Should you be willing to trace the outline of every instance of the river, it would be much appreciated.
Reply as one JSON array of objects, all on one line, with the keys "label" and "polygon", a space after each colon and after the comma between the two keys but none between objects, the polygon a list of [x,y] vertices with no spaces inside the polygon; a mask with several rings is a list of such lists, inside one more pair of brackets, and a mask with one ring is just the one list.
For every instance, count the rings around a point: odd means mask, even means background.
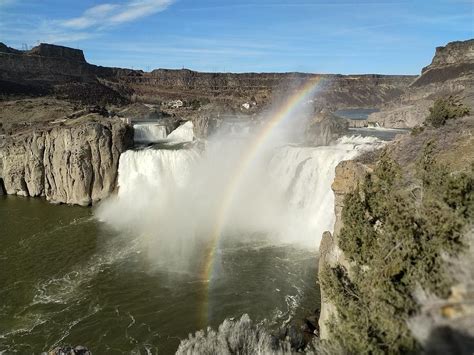
[{"label": "river", "polygon": [[382,144],[376,137],[341,137],[334,145],[323,147],[295,145],[272,146],[249,159],[242,158],[248,142],[229,139],[208,144],[205,153],[197,149],[165,149],[159,146],[128,151],[120,157],[118,194],[92,208],[48,204],[44,199],[0,196],[0,320],[0,352],[39,353],[65,344],[86,346],[94,353],[174,353],[183,338],[209,326],[215,329],[227,318],[238,318],[247,313],[254,322],[262,322],[270,332],[311,314],[319,307],[319,290],[317,284],[317,250],[323,230],[332,230],[334,222],[334,197],[331,188],[337,163]]},{"label": "river", "polygon": [[219,277],[209,282],[195,274],[166,271],[150,265],[137,244],[94,219],[94,209],[61,205],[52,205],[41,199],[4,196],[0,198],[1,233],[0,238],[0,349],[7,352],[36,353],[48,350],[62,344],[85,345],[96,354],[111,353],[174,353],[181,339],[206,326],[217,327],[226,317],[239,317],[246,312],[255,321],[268,319],[270,328],[276,328],[291,318],[298,318],[312,312],[318,305],[318,290],[316,286],[316,253],[304,249],[271,245],[267,243],[233,242],[223,247],[220,256]]}]

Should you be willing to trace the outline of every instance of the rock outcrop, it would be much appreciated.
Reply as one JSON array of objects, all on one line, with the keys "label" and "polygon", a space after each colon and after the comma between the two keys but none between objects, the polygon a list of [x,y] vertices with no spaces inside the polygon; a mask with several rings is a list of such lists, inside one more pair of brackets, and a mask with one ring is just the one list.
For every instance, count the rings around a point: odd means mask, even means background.
[{"label": "rock outcrop", "polygon": [[[474,161],[474,117],[470,116],[451,121],[439,129],[428,127],[418,133],[400,136],[386,147],[387,154],[397,163],[405,180],[398,188],[407,190],[400,195],[410,198],[419,198],[421,186],[417,172],[421,155],[428,143],[436,143],[431,148],[433,163],[447,168],[451,177],[470,170]],[[451,295],[446,299],[433,298],[419,299],[421,312],[412,319],[406,319],[413,335],[428,352],[439,343],[453,345],[455,350],[459,347],[452,335],[467,333],[472,335],[472,322],[465,321],[472,318],[473,274],[471,264],[473,235],[472,226],[468,227],[466,244],[471,246],[470,250],[455,257],[451,256],[447,262],[449,266],[454,268],[452,275],[456,283],[447,294]],[[352,161],[341,162],[336,168],[335,178],[332,186],[335,196],[335,213],[336,219],[333,233],[325,232],[320,243],[318,276],[320,280],[324,280],[328,269],[344,269],[351,281],[357,280],[358,273],[365,268],[370,269],[370,265],[357,265],[353,255],[346,254],[341,248],[341,233],[343,226],[343,213],[345,197],[356,189],[369,173],[373,175],[375,165],[380,159],[380,152],[371,152]],[[334,334],[329,331],[329,320],[333,320],[337,329],[344,320],[339,319],[333,292],[332,298],[327,296],[331,291],[329,284],[321,281],[321,311],[319,320],[320,338],[333,340]],[[342,300],[360,296],[360,294],[353,295],[340,293],[339,308]],[[366,190],[362,189],[360,193],[361,199],[367,199]],[[360,246],[360,252],[367,251],[367,245]],[[465,192],[468,194],[470,184],[468,181]],[[357,223],[355,218],[349,222]],[[396,230],[391,232],[395,238]],[[452,192],[457,191],[455,186]],[[351,289],[352,285],[346,288]],[[461,346],[465,346],[465,341]]]},{"label": "rock outcrop", "polygon": [[199,138],[208,138],[211,134],[215,132],[220,122],[217,118],[211,117],[207,115],[203,115],[194,117],[192,121],[194,126],[194,134]]},{"label": "rock outcrop", "polygon": [[[337,244],[338,236],[342,228],[342,216],[343,202],[346,195],[354,191],[359,183],[363,180],[365,176],[371,169],[362,163],[351,161],[342,161],[336,168],[336,173],[332,188],[335,195],[335,205],[334,207],[336,219],[333,233],[325,232],[322,237],[319,249],[319,264],[318,268],[320,277],[325,267],[329,267],[333,268],[339,265],[343,266],[350,271],[350,266],[342,251]],[[321,311],[319,320],[320,336],[321,339],[329,339],[329,333],[327,323],[330,318],[337,316],[335,308],[330,299],[326,296],[324,288],[320,288],[321,298]]]},{"label": "rock outcrop", "polygon": [[305,141],[313,145],[319,146],[328,145],[341,136],[347,133],[349,125],[349,123],[346,119],[340,118],[327,111],[322,111],[313,118],[309,123],[305,131]]},{"label": "rock outcrop", "polygon": [[27,55],[33,56],[38,55],[36,56],[51,57],[56,57],[79,62],[85,63],[86,61],[82,50],[67,47],[42,43],[37,46],[26,52]]},{"label": "rock outcrop", "polygon": [[470,39],[472,40],[451,42],[444,46],[437,47],[431,64],[423,68],[420,77],[416,79],[412,86],[421,86],[436,82],[445,82],[446,80],[455,79],[464,75],[468,75],[473,71],[474,55],[474,39]]},{"label": "rock outcrop", "polygon": [[11,96],[39,96],[54,95],[58,97],[82,102],[86,104],[124,104],[128,102],[127,95],[127,89],[107,79],[119,75],[126,75],[130,71],[113,68],[105,68],[92,65],[86,62],[82,50],[43,43],[28,51],[19,51],[0,44],[0,94]]},{"label": "rock outcrop", "polygon": [[133,133],[131,128],[120,122],[102,119],[98,121],[88,119],[62,125],[58,125],[35,128],[7,137],[3,151],[3,179],[5,187],[7,193],[25,196],[45,196],[50,202],[84,205],[90,205],[108,196],[115,188],[120,154],[133,145]]},{"label": "rock outcrop", "polygon": [[431,64],[423,69],[420,76],[411,83],[404,94],[387,103],[381,111],[369,115],[369,122],[378,124],[385,127],[398,128],[410,128],[423,123],[429,113],[429,109],[437,98],[452,95],[460,97],[467,106],[474,107],[474,39],[464,41],[452,42],[443,47],[438,47]]}]

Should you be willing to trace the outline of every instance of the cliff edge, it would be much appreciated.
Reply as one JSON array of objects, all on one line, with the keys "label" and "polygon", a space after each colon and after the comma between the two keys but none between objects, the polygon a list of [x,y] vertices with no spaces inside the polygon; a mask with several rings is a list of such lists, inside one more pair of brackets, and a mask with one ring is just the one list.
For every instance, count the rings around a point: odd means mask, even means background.
[{"label": "cliff edge", "polygon": [[415,352],[467,354],[474,339],[474,309],[471,305],[474,299],[474,270],[471,260],[474,243],[472,222],[474,217],[474,116],[469,116],[451,121],[441,128],[427,128],[421,132],[402,136],[381,151],[364,155],[353,161],[341,162],[336,169],[336,176],[332,186],[335,196],[336,223],[333,234],[325,232],[320,245],[319,276],[321,291],[320,337],[350,353],[410,353]]},{"label": "cliff edge", "polygon": [[3,168],[1,174],[6,193],[24,196],[45,196],[47,200],[56,203],[78,204],[86,206],[94,203],[108,196],[115,190],[119,158],[121,153],[133,145],[133,133],[130,127],[119,121],[115,121],[91,115],[67,122],[61,122],[30,127],[22,131],[7,137],[3,144],[2,153],[3,157],[2,162]]},{"label": "cliff edge", "polygon": [[441,47],[437,47],[432,63],[423,69],[420,76],[413,81],[402,95],[394,100],[388,101],[380,111],[369,116],[370,123],[390,128],[410,128],[422,124],[429,113],[429,109],[437,98],[453,95],[459,97],[467,106],[474,107],[474,39],[453,42]]}]

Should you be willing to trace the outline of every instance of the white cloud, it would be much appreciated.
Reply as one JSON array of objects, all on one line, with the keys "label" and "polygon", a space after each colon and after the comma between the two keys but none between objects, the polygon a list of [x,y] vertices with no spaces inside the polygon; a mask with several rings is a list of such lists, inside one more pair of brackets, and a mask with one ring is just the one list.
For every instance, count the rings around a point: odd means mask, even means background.
[{"label": "white cloud", "polygon": [[128,2],[121,4],[115,4],[107,3],[95,6],[88,9],[79,17],[61,21],[58,23],[63,27],[74,30],[80,30],[94,28],[103,28],[137,20],[144,17],[163,11],[175,2],[175,0],[129,0]]},{"label": "white cloud", "polygon": [[[42,42],[60,44],[73,43],[100,36],[103,32],[121,24],[138,20],[165,10],[177,0],[127,0],[124,2],[118,3],[103,3],[86,9],[80,16],[66,19],[45,19],[40,16],[26,15],[24,18],[24,24],[19,27],[18,22],[19,20],[17,16],[6,14],[0,23],[0,32],[2,36],[8,38],[8,42],[19,43],[32,43]],[[16,2],[18,0],[0,0],[0,8],[4,4]],[[34,32],[30,28],[35,28]]]},{"label": "white cloud", "polygon": [[108,15],[118,7],[114,4],[103,4],[101,5],[95,6],[86,10],[82,16],[63,21],[61,23],[63,26],[75,29],[84,29],[95,25],[99,23],[105,19],[107,15]]}]

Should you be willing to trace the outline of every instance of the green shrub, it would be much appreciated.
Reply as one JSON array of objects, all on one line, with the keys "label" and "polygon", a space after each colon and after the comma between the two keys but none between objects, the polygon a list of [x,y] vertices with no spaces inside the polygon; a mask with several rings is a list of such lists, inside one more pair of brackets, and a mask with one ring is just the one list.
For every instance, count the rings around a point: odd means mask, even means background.
[{"label": "green shrub", "polygon": [[425,122],[425,124],[431,125],[434,127],[439,127],[444,125],[447,120],[462,117],[470,114],[470,109],[463,104],[459,99],[453,96],[450,96],[446,98],[440,98],[435,101],[433,107],[429,108],[430,113]]},{"label": "green shrub", "polygon": [[199,99],[193,98],[195,99],[190,100],[187,104],[187,106],[191,107],[193,110],[197,110],[201,107],[201,103]]},{"label": "green shrub", "polygon": [[339,236],[339,245],[351,264],[350,272],[341,266],[323,270],[320,283],[337,309],[338,318],[330,321],[329,328],[333,340],[340,344],[350,353],[392,354],[397,353],[415,353],[420,351],[420,347],[411,334],[407,326],[407,320],[418,312],[418,307],[413,295],[418,285],[440,297],[446,297],[452,280],[443,262],[442,254],[455,255],[463,248],[462,234],[466,225],[472,220],[474,207],[474,167],[468,173],[450,174],[446,168],[435,163],[431,153],[433,145],[428,145],[424,152],[417,167],[421,183],[417,191],[408,191],[399,166],[385,152],[381,157],[374,171],[355,192],[346,196],[342,213],[343,227]]},{"label": "green shrub", "polygon": [[410,133],[412,136],[416,136],[423,132],[424,131],[424,127],[419,125],[417,125],[413,127]]},{"label": "green shrub", "polygon": [[193,110],[197,110],[203,106],[204,106],[210,103],[210,100],[207,98],[197,99],[199,98],[194,98],[190,100],[186,102],[185,101],[185,106],[189,107]]}]

